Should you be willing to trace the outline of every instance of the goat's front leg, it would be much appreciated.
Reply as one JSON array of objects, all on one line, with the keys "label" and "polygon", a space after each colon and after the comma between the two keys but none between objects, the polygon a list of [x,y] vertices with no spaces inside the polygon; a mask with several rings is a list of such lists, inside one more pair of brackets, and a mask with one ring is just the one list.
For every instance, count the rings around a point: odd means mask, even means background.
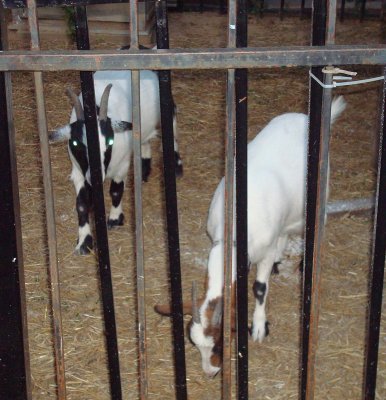
[{"label": "goat's front leg", "polygon": [[112,179],[110,187],[110,194],[112,201],[112,205],[107,223],[108,229],[118,226],[122,226],[124,221],[124,215],[122,211],[122,200],[124,188],[124,180]]},{"label": "goat's front leg", "polygon": [[75,187],[77,195],[76,200],[76,208],[78,216],[78,222],[79,226],[78,235],[78,239],[77,244],[75,249],[75,253],[82,255],[89,254],[91,249],[93,248],[93,241],[89,221],[89,215],[91,208],[92,203],[91,200],[91,187],[85,179],[84,176],[79,173],[75,173],[73,172],[72,177]]},{"label": "goat's front leg", "polygon": [[256,304],[253,316],[252,333],[252,337],[254,341],[262,342],[265,336],[269,334],[268,323],[266,316],[265,308],[269,285],[269,279],[275,259],[275,249],[269,250],[268,251],[265,258],[261,261],[257,267],[257,273],[256,280],[253,285],[253,292],[256,299]]}]

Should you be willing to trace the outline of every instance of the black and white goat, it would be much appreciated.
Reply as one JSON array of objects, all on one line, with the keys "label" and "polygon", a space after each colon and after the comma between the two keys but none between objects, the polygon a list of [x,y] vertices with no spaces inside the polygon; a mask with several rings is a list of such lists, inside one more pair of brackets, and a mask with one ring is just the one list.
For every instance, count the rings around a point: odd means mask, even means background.
[{"label": "black and white goat", "polygon": [[[132,114],[131,71],[98,71],[94,75],[95,98],[98,112],[98,131],[103,179],[111,178],[110,194],[112,199],[112,206],[107,223],[109,228],[123,224],[122,199],[125,181],[129,169],[132,150]],[[78,240],[75,251],[79,254],[88,254],[93,245],[92,237],[89,222],[89,214],[91,205],[90,176],[82,99],[82,95],[77,96],[69,89],[68,94],[74,106],[71,114],[70,123],[51,133],[50,138],[52,142],[68,140],[68,148],[72,166],[71,178],[74,184],[77,196],[76,202],[79,224],[79,231]],[[140,72],[140,88],[142,159],[142,180],[147,181],[151,167],[151,153],[150,140],[157,135],[160,127],[160,105],[158,76],[156,72],[145,70]],[[176,116],[174,112],[173,122],[176,168],[176,175],[182,175],[182,163],[178,152]]]},{"label": "black and white goat", "polygon": [[[250,263],[257,265],[257,273],[253,288],[256,304],[253,316],[252,331],[253,340],[261,342],[268,333],[268,324],[265,311],[269,278],[274,264],[280,261],[289,235],[303,234],[303,226],[305,198],[306,158],[308,119],[306,115],[298,113],[288,113],[275,118],[248,144],[248,254]],[[184,304],[184,312],[193,314],[189,330],[191,339],[201,353],[203,370],[210,377],[215,376],[220,369],[222,360],[222,321],[224,222],[224,179],[222,179],[215,192],[210,206],[207,229],[213,243],[209,256],[207,287],[205,298],[198,301],[195,292],[192,296],[192,304]],[[331,123],[345,110],[346,104],[342,96],[332,102]],[[156,311],[166,316],[171,312],[169,306],[155,306]],[[235,278],[235,269],[233,265],[233,281]],[[233,261],[237,251],[234,247]]]}]

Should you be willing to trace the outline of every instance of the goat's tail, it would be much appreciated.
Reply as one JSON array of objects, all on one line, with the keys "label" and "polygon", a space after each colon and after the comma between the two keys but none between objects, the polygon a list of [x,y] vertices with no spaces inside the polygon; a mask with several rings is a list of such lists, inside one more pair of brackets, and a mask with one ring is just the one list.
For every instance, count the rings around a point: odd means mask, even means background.
[{"label": "goat's tail", "polygon": [[335,121],[345,109],[347,104],[343,96],[338,96],[333,99],[331,107],[331,123],[332,125]]},{"label": "goat's tail", "polygon": [[64,141],[70,139],[71,129],[69,124],[67,124],[49,133],[49,141],[52,142],[59,142]]}]

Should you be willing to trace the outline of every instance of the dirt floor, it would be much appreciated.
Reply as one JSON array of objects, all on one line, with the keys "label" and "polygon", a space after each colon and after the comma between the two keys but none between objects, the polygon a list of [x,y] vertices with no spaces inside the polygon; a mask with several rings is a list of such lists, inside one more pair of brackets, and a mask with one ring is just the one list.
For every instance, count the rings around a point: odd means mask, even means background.
[{"label": "dirt floor", "polygon": [[[371,239],[371,217],[370,213],[361,216],[348,214],[329,219],[326,233],[322,281],[323,292],[320,325],[320,345],[317,357],[317,382],[316,399],[360,399],[364,353],[365,323]],[[207,255],[211,245],[206,233],[207,210],[213,193],[223,173],[225,114],[225,71],[173,71],[173,93],[178,109],[180,151],[184,161],[184,176],[178,180],[178,198],[184,298],[189,299],[192,279],[198,281],[202,293]],[[70,165],[65,143],[51,146],[56,214],[66,365],[67,395],[70,400],[109,400],[109,392],[97,267],[94,255],[80,257],[73,254],[77,232],[74,189],[69,179]],[[55,387],[48,280],[44,204],[32,73],[14,73],[13,78],[15,120],[22,220],[33,394],[34,400],[55,398]],[[286,259],[279,275],[272,277],[268,305],[271,334],[262,344],[249,342],[250,399],[298,399],[300,308],[300,279],[297,267],[299,255]],[[159,138],[153,142],[154,163],[150,181],[143,186],[147,330],[150,399],[174,399],[174,381],[170,319],[154,314],[153,305],[169,300],[165,225],[160,150],[161,144]],[[335,90],[346,97],[348,108],[334,127],[331,148],[331,199],[343,199],[371,196],[375,180],[375,151],[379,125],[380,83]],[[123,199],[127,225],[108,233],[114,286],[124,398],[138,398],[134,245],[132,214],[133,204],[132,190],[127,190]],[[251,139],[273,116],[290,111],[307,112],[308,70],[304,68],[281,69],[251,70],[249,74],[249,134]],[[170,14],[171,47],[221,47],[226,45],[226,17],[218,13]],[[310,19],[267,17],[261,19],[252,16],[249,20],[249,42],[251,46],[308,45],[310,36]],[[71,105],[64,94],[65,86],[79,87],[77,73],[44,73],[49,130],[67,122]],[[220,399],[221,376],[209,381],[203,374],[198,351],[186,339],[186,349],[189,399]],[[347,21],[337,26],[337,44],[365,44],[385,42],[380,21]],[[383,318],[380,343],[377,399],[386,399],[386,332]],[[114,48],[122,44],[117,37],[92,39],[94,48]],[[43,48],[73,48],[68,39],[43,38]],[[380,68],[346,66],[359,72],[359,78],[382,75]],[[15,36],[11,40],[12,48],[24,48],[28,43]],[[250,314],[255,305],[250,291]],[[251,286],[255,276],[253,271],[250,276]]]}]

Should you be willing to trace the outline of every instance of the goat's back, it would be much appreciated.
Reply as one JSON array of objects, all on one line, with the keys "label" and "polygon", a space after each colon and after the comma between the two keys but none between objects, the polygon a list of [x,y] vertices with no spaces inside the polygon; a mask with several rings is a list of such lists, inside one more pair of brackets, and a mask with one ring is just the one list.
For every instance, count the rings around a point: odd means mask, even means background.
[{"label": "goat's back", "polygon": [[[249,242],[269,242],[272,238],[280,235],[281,231],[291,233],[302,229],[302,223],[304,204],[306,160],[307,116],[303,114],[289,113],[274,118],[248,145],[248,220]],[[223,238],[224,221],[224,179],[222,179],[216,190],[210,206],[208,222],[208,232],[214,242]]]}]

